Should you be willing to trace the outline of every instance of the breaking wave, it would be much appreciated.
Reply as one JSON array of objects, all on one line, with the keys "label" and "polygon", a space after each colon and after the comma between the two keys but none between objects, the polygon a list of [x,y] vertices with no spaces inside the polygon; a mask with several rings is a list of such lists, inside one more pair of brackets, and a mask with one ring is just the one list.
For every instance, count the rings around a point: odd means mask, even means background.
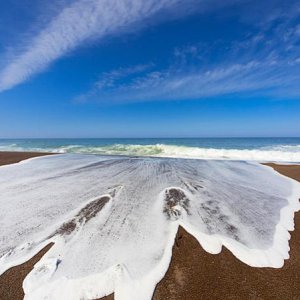
[{"label": "breaking wave", "polygon": [[174,157],[181,158],[215,159],[242,160],[269,161],[294,162],[300,162],[300,145],[279,145],[254,149],[231,149],[213,148],[195,147],[179,145],[156,144],[152,145],[124,144],[117,144],[102,146],[70,145],[55,147],[35,147],[27,148],[20,147],[16,144],[12,144],[0,150],[27,151],[45,151],[49,152],[66,153],[92,154],[111,155],[140,156]]}]

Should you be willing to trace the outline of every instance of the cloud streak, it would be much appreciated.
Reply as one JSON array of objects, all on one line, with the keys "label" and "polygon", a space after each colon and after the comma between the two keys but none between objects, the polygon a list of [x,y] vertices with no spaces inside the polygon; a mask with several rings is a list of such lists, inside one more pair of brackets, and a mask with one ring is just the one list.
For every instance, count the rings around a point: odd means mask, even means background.
[{"label": "cloud streak", "polygon": [[[197,99],[228,95],[251,95],[269,96],[273,98],[283,97],[287,98],[300,96],[299,84],[300,80],[300,42],[299,25],[291,18],[278,22],[267,28],[268,32],[260,31],[242,40],[233,41],[228,44],[217,43],[205,45],[190,45],[174,50],[172,63],[165,69],[156,69],[125,78],[121,81],[115,83],[111,86],[99,85],[97,81],[92,88],[92,93],[88,92],[79,96],[81,102],[117,103],[124,102],[138,102],[147,101]],[[219,58],[210,57],[211,53],[216,53],[217,49],[221,49]]]},{"label": "cloud streak", "polygon": [[142,77],[138,77],[126,84],[121,84],[112,88],[105,87],[94,87],[91,92],[81,95],[76,99],[80,102],[116,103],[129,102],[138,102],[162,100],[180,100],[209,98],[217,96],[252,93],[258,93],[265,96],[275,96],[294,97],[300,95],[300,90],[297,88],[300,77],[299,71],[300,61],[295,61],[288,69],[281,63],[254,61],[243,64],[233,64],[229,66],[220,66],[213,69],[193,72],[185,71],[178,71],[176,74],[169,71],[161,71],[151,72]]},{"label": "cloud streak", "polygon": [[159,13],[170,10],[179,5],[191,5],[196,1],[190,0],[186,1],[180,0],[149,0],[145,1],[141,0],[78,0],[63,9],[58,15],[54,17],[50,23],[35,36],[33,37],[24,45],[17,47],[17,53],[10,58],[8,63],[0,72],[0,92],[11,88],[25,81],[35,74],[44,70],[53,62],[73,50],[84,42],[91,39],[101,39],[114,34],[128,30],[135,24],[143,21]]}]

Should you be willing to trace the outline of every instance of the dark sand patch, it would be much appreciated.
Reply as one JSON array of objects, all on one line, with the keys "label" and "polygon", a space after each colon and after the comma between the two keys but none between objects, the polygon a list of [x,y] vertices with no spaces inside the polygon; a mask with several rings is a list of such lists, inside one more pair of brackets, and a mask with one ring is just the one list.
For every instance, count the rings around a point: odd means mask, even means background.
[{"label": "dark sand patch", "polygon": [[177,208],[180,207],[183,209],[188,213],[189,213],[189,201],[190,201],[182,190],[175,188],[170,188],[165,191],[164,200],[164,205],[163,212],[167,215],[168,219],[176,219],[181,215],[181,211]]},{"label": "dark sand patch", "polygon": [[108,196],[104,196],[94,200],[88,204],[77,214],[75,218],[78,218],[79,222],[83,222],[83,221],[87,222],[91,219],[95,217],[102,209],[105,205],[110,199]]},{"label": "dark sand patch", "polygon": [[300,181],[300,165],[283,165],[271,163],[266,163],[265,165],[269,166],[276,170],[278,172],[286,176],[294,179],[298,181]]},{"label": "dark sand patch", "polygon": [[6,165],[20,162],[20,161],[31,158],[36,157],[55,154],[54,153],[50,153],[34,152],[4,152],[0,151],[0,166],[2,165]]},{"label": "dark sand patch", "polygon": [[24,298],[24,294],[22,286],[23,282],[25,278],[28,274],[33,269],[35,264],[42,258],[53,245],[53,242],[45,247],[32,258],[26,262],[20,265],[11,268],[4,273],[0,277],[0,300],[18,300]]},{"label": "dark sand patch", "polygon": [[86,206],[82,208],[76,216],[69,221],[64,223],[63,224],[52,236],[55,236],[56,234],[63,235],[69,235],[76,229],[77,225],[82,225],[80,224],[86,223],[96,216],[108,202],[111,198],[107,196],[103,196],[90,202]]},{"label": "dark sand patch", "polygon": [[[172,260],[168,271],[166,275],[156,288],[154,295],[153,300],[189,300],[212,299],[274,299],[283,300],[287,299],[296,300],[300,299],[300,214],[295,214],[295,222],[296,230],[291,233],[292,237],[290,243],[291,250],[290,255],[290,259],[286,261],[283,269],[259,268],[253,268],[246,265],[235,258],[227,249],[223,249],[222,253],[217,255],[211,255],[204,251],[199,245],[197,241],[182,228],[178,232],[174,246]],[[27,274],[30,272],[34,265],[49,249],[49,245],[27,262],[11,269],[5,272],[0,278],[0,299],[9,300],[19,300],[23,299],[22,283]],[[280,173],[300,181],[300,166],[281,165],[269,164]],[[40,156],[35,154],[21,153],[6,154],[0,151],[0,163],[5,164],[14,163],[30,157]],[[101,299],[108,300],[113,300],[113,294]]]},{"label": "dark sand patch", "polygon": [[[168,271],[165,277],[158,285],[154,294],[153,300],[160,300],[165,299],[172,300],[187,299],[191,300],[208,299],[280,299],[300,299],[300,277],[299,242],[300,236],[299,231],[294,233],[291,242],[291,258],[287,261],[282,269],[262,268],[254,268],[250,267],[236,259],[227,249],[223,249],[221,254],[213,255],[206,252],[201,248],[195,238],[187,233],[182,227],[177,234],[182,237],[173,249],[173,254],[171,263]],[[300,219],[298,214],[296,222],[296,227],[300,226]],[[180,277],[178,277],[178,270],[181,270]]]}]

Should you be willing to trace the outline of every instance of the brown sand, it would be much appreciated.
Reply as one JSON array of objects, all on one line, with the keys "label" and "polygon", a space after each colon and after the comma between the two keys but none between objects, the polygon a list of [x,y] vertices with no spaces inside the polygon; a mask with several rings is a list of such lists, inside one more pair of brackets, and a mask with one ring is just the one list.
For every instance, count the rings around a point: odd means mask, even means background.
[{"label": "brown sand", "polygon": [[[189,235],[184,229],[180,228],[176,238],[176,242],[173,248],[173,254],[171,263],[168,271],[166,275],[156,288],[154,295],[153,300],[176,300],[225,299],[277,299],[283,300],[287,299],[300,300],[300,213],[295,215],[295,224],[296,230],[291,233],[292,237],[290,243],[290,259],[286,261],[284,267],[280,269],[262,268],[252,268],[236,259],[227,249],[223,248],[223,252],[217,255],[212,255],[204,251],[193,236]],[[27,262],[11,269],[4,273],[0,278],[0,300],[18,300],[23,298],[22,282],[34,265],[48,250],[51,244]],[[0,164],[14,163],[26,158],[36,156],[35,153],[0,153]],[[280,173],[300,181],[300,166],[296,165],[292,166],[269,164]],[[101,299],[113,300],[113,295]]]},{"label": "brown sand", "polygon": [[33,258],[26,262],[22,264],[12,268],[6,271],[0,278],[0,300],[16,300],[23,299],[24,295],[22,284],[25,278],[28,274],[33,268],[34,266],[52,246],[54,244],[49,244],[36,254]]},{"label": "brown sand", "polygon": [[29,158],[47,155],[53,154],[54,153],[28,152],[1,152],[0,150],[0,165],[4,165],[16,163]]}]

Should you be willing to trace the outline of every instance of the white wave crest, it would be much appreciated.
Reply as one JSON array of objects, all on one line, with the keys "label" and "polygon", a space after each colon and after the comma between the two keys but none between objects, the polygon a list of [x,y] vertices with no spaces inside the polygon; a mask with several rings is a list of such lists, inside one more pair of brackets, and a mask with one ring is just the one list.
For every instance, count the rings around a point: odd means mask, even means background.
[{"label": "white wave crest", "polygon": [[22,148],[14,144],[5,150],[24,151],[35,151],[42,152],[67,153],[91,154],[114,155],[137,156],[173,157],[178,158],[212,159],[231,160],[243,160],[266,161],[290,162],[300,163],[300,145],[281,145],[252,149],[230,149],[195,147],[179,145],[155,144],[142,145],[140,144],[117,144],[102,146],[70,145],[68,145],[57,147]]},{"label": "white wave crest", "polygon": [[164,157],[189,158],[206,159],[212,159],[245,160],[268,161],[296,162],[300,162],[300,149],[293,146],[283,146],[266,149],[255,149],[251,150],[245,149],[228,149],[206,148],[159,144],[151,145],[133,145],[115,144],[115,145],[96,147],[86,147],[78,145],[72,145],[55,149],[60,153],[66,152],[69,153],[87,153],[94,154],[117,155],[153,156]]}]

